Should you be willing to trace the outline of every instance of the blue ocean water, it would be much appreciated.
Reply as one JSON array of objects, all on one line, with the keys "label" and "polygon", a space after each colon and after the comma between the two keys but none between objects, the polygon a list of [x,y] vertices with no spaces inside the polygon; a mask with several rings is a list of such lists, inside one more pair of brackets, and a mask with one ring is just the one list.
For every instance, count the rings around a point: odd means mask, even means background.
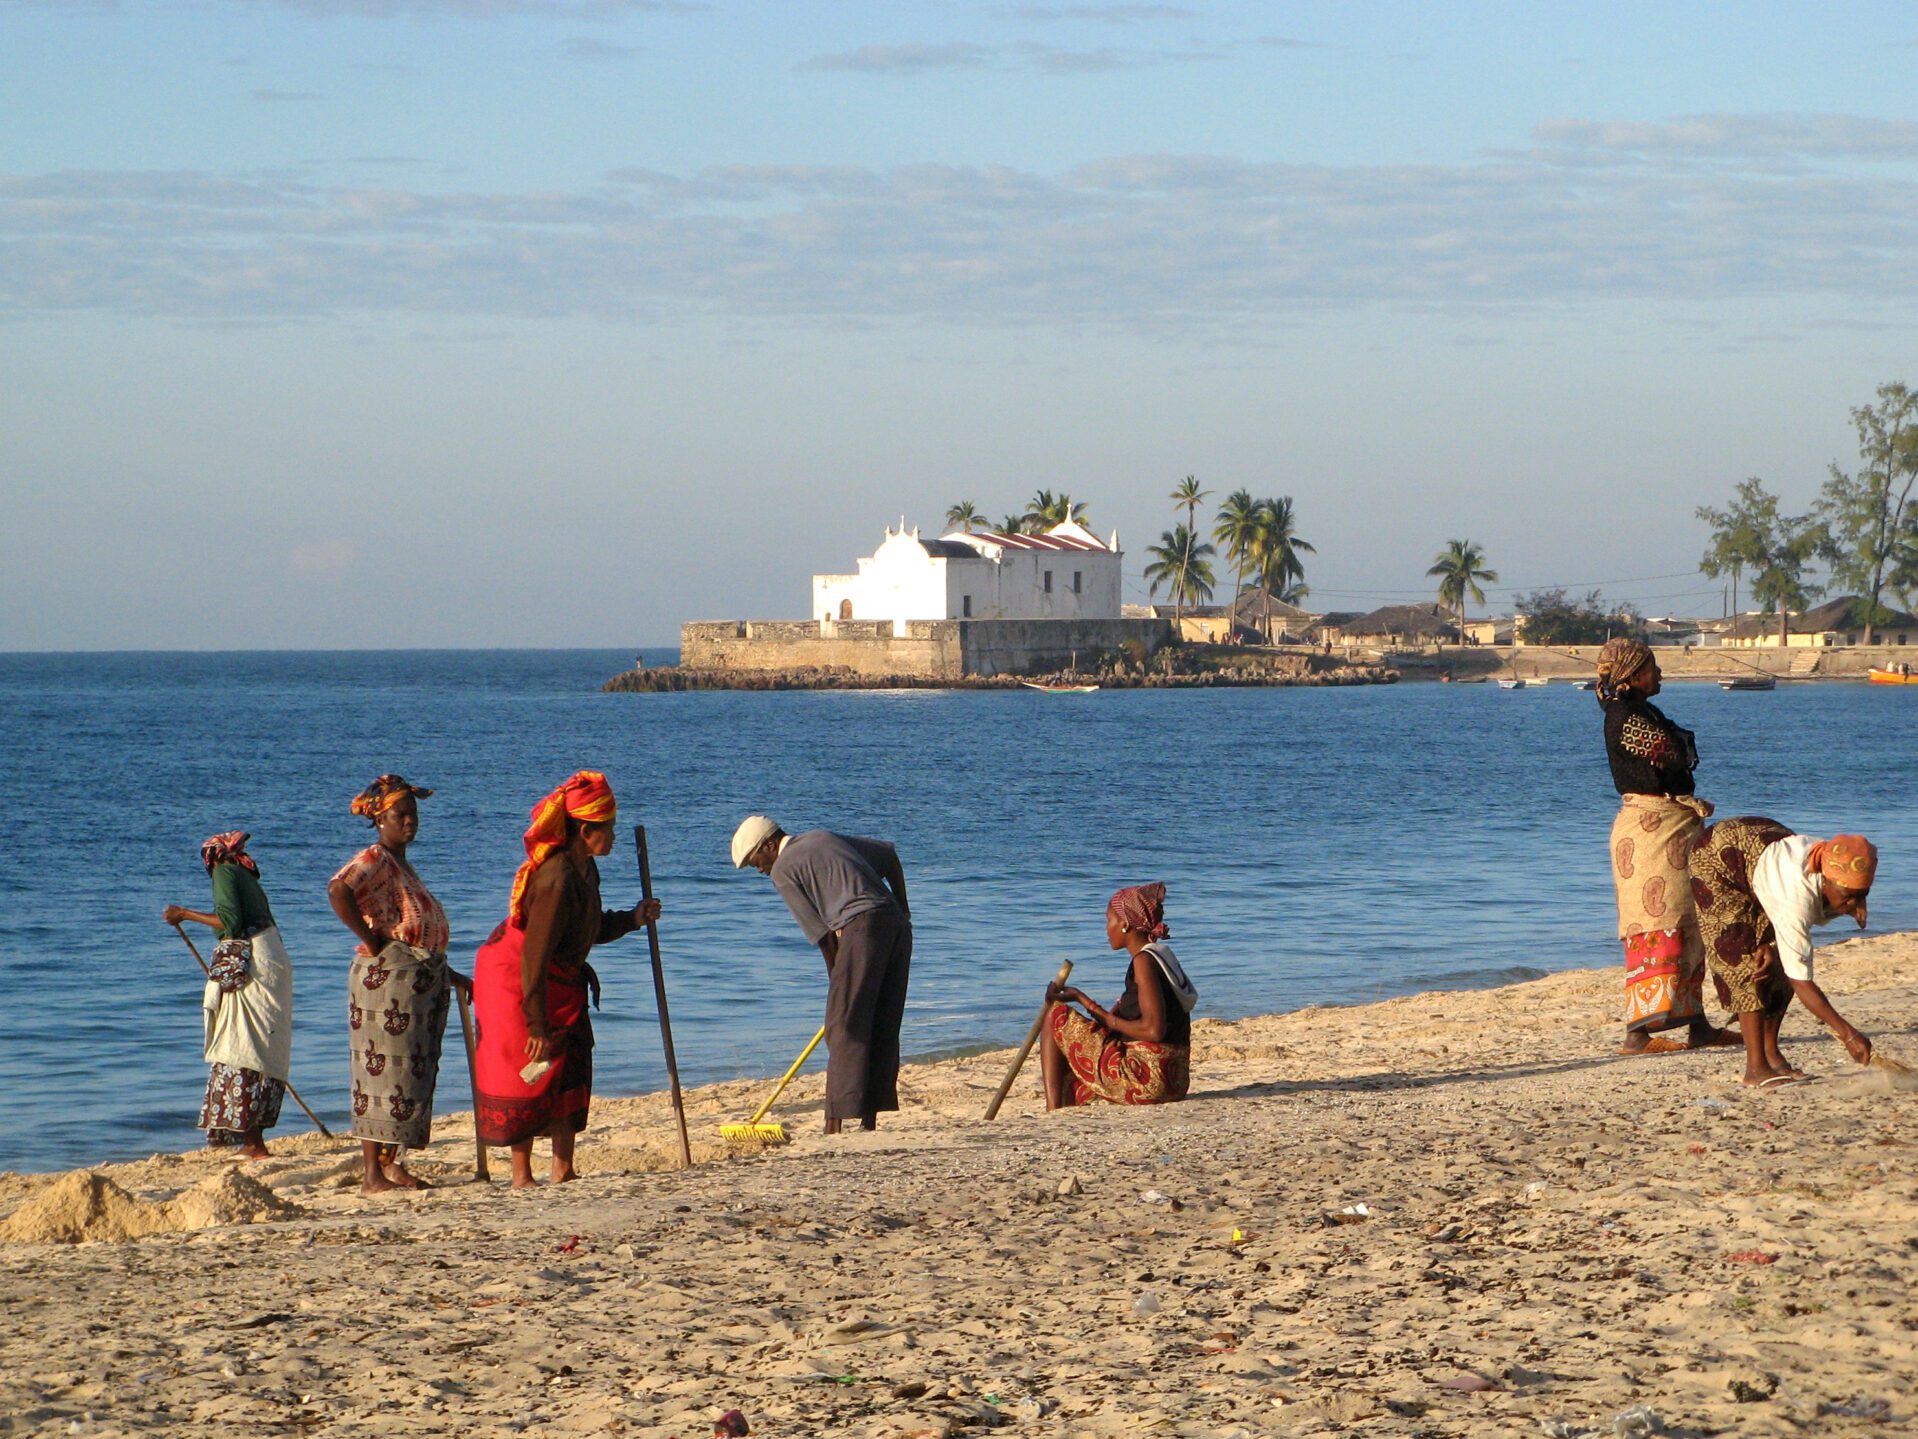
[{"label": "blue ocean water", "polygon": [[[765,879],[730,869],[727,840],[742,814],[763,809],[794,829],[821,825],[895,840],[906,866],[917,934],[905,1047],[920,1056],[1018,1039],[1061,957],[1075,957],[1086,989],[1118,992],[1123,965],[1103,947],[1103,899],[1119,884],[1164,879],[1175,944],[1202,993],[1201,1014],[1226,1017],[1439,988],[1474,987],[1617,959],[1605,847],[1614,809],[1592,696],[1563,685],[1508,693],[1490,685],[1278,690],[1110,691],[1072,698],[1005,692],[599,694],[630,651],[0,655],[0,802],[15,819],[0,865],[0,1168],[41,1169],[191,1146],[201,1091],[199,973],[160,908],[209,904],[197,844],[215,830],[246,828],[298,974],[294,1081],[322,1114],[345,1129],[344,977],[352,942],[326,906],[326,879],[370,837],[346,803],[375,773],[393,769],[434,788],[412,858],[449,910],[459,968],[502,915],[528,807],[574,768],[605,769],[620,797],[622,824],[648,826],[677,1052],[686,1083],[778,1072],[821,1022],[824,970]],[[1822,682],[1749,695],[1675,684],[1660,703],[1701,737],[1701,790],[1725,814],[1766,813],[1804,831],[1864,830],[1885,847],[1873,929],[1918,924],[1918,693]],[[597,954],[607,1008],[595,1017],[600,1089],[635,1093],[664,1085],[643,934]],[[639,897],[628,838],[601,867],[609,903]],[[443,1090],[447,1108],[466,1108],[463,1075]]]}]

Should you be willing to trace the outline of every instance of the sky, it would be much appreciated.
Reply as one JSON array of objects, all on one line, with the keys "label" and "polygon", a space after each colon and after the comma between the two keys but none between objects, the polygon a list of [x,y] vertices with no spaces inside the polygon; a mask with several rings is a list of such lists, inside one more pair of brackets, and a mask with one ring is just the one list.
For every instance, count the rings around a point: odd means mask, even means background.
[{"label": "sky", "polygon": [[180,0],[13,0],[0,6],[0,650],[672,645],[684,620],[805,615],[813,572],[845,572],[902,518],[932,535],[961,499],[998,518],[1044,487],[1084,500],[1097,531],[1120,531],[1132,600],[1178,481],[1293,497],[1315,605],[1348,610],[1431,595],[1425,571],[1448,538],[1475,539],[1501,577],[1487,609],[1542,586],[1598,587],[1651,613],[1719,614],[1723,591],[1695,573],[1706,532],[1693,513],[1756,474],[1798,510],[1857,448],[1848,412],[1911,371],[1918,253],[1918,12],[1890,4],[971,3],[967,0]]}]

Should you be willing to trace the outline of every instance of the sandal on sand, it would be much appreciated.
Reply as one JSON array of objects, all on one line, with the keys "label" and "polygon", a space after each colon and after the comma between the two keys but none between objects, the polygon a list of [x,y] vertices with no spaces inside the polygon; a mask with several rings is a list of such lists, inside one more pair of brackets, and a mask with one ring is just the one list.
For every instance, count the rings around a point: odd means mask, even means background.
[{"label": "sandal on sand", "polygon": [[1750,1086],[1760,1091],[1780,1089],[1807,1082],[1808,1076],[1792,1075],[1776,1075],[1759,1082],[1756,1086]]},{"label": "sandal on sand", "polygon": [[1619,1055],[1626,1057],[1683,1052],[1690,1046],[1683,1043],[1655,1036],[1643,1048],[1631,1049],[1622,1047],[1617,1051]]}]

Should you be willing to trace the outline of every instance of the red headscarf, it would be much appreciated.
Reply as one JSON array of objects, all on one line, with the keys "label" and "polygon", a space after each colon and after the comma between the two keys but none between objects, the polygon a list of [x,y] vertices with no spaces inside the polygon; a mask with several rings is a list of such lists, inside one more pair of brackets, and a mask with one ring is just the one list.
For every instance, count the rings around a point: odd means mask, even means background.
[{"label": "red headscarf", "polygon": [[1156,883],[1119,889],[1108,902],[1108,914],[1115,916],[1126,930],[1143,933],[1151,941],[1169,938],[1169,929],[1163,919],[1163,905],[1166,889],[1164,883]]},{"label": "red headscarf", "polygon": [[260,873],[256,862],[245,853],[245,846],[250,834],[241,830],[212,835],[201,845],[201,858],[209,874],[218,865],[224,863],[235,863],[256,876]]},{"label": "red headscarf", "polygon": [[616,816],[616,801],[603,773],[580,770],[535,805],[530,814],[531,823],[523,837],[527,859],[516,872],[509,907],[509,922],[523,929],[525,922],[525,890],[532,876],[542,862],[565,843],[567,817],[586,823],[604,823]]}]

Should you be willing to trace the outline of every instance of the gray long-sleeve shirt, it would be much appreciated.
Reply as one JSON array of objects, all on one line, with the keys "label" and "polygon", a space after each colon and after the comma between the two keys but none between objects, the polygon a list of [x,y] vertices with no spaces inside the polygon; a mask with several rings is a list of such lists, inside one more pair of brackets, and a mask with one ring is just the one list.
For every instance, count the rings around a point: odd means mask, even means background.
[{"label": "gray long-sleeve shirt", "polygon": [[882,876],[896,860],[895,847],[883,841],[815,830],[788,837],[774,863],[770,876],[809,941],[816,944],[855,917],[886,906],[897,906],[897,900]]}]

